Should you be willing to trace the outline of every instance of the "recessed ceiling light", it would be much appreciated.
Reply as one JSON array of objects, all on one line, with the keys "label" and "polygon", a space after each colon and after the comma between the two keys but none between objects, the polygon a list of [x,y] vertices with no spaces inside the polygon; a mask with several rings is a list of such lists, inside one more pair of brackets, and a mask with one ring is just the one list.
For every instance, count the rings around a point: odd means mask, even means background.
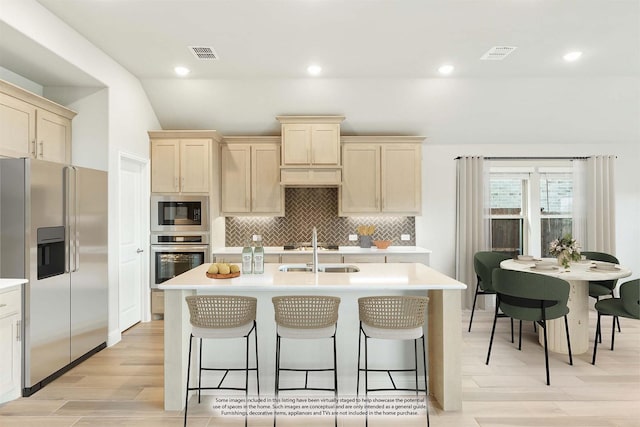
[{"label": "recessed ceiling light", "polygon": [[447,64],[440,66],[438,70],[441,74],[446,75],[448,75],[452,73],[454,69],[454,66]]},{"label": "recessed ceiling light", "polygon": [[320,66],[313,64],[308,67],[307,70],[310,75],[315,76],[319,75],[321,73],[322,69]]},{"label": "recessed ceiling light", "polygon": [[176,66],[174,69],[175,73],[179,76],[185,76],[189,74],[190,72],[191,71],[187,68],[183,66]]},{"label": "recessed ceiling light", "polygon": [[582,53],[583,52],[578,51],[574,51],[568,53],[563,56],[564,60],[568,62],[572,62],[577,60],[581,57]]}]

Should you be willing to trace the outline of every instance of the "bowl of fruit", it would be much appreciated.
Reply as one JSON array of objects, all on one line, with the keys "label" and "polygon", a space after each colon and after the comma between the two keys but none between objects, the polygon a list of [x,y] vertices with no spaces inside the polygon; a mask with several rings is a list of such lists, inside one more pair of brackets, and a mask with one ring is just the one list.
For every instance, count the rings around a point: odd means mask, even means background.
[{"label": "bowl of fruit", "polygon": [[212,263],[207,270],[206,275],[208,278],[217,279],[224,279],[238,277],[240,274],[240,269],[238,265],[226,263]]}]

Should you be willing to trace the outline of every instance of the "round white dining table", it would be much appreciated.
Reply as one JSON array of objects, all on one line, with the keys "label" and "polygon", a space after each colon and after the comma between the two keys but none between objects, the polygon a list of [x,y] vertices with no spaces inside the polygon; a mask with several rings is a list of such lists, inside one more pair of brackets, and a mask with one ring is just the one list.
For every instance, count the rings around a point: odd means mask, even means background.
[{"label": "round white dining table", "polygon": [[[534,261],[523,261],[511,259],[501,262],[500,268],[546,275],[566,280],[570,285],[568,305],[570,311],[567,315],[572,353],[577,354],[585,353],[589,346],[589,281],[613,280],[627,277],[632,274],[631,270],[622,266],[617,266],[612,270],[598,269],[593,262],[589,261],[572,262],[568,268],[556,265],[554,269],[548,270],[536,269]],[[563,318],[547,321],[548,349],[555,352],[568,354],[565,332],[564,320]],[[543,337],[541,327],[539,333],[539,342],[543,344]],[[556,258],[549,258],[543,260],[556,263]]]}]

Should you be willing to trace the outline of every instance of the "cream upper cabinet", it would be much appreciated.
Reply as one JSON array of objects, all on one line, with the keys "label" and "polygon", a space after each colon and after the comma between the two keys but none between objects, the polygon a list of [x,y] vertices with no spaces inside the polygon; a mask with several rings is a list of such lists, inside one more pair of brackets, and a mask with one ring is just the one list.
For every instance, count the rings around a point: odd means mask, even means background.
[{"label": "cream upper cabinet", "polygon": [[282,166],[340,166],[340,125],[332,123],[308,124],[286,123],[282,125]]},{"label": "cream upper cabinet", "polygon": [[358,213],[380,213],[380,156],[381,148],[379,144],[345,144],[343,148],[343,184],[341,190],[341,210],[343,214]]},{"label": "cream upper cabinet", "polygon": [[381,160],[381,195],[382,211],[389,214],[408,215],[420,215],[421,211],[421,144],[383,144]]},{"label": "cream upper cabinet", "polygon": [[248,144],[221,144],[220,166],[221,176],[221,209],[223,213],[229,212],[238,213],[249,213],[251,210],[250,198],[251,190],[251,146]]},{"label": "cream upper cabinet", "polygon": [[21,349],[22,345],[21,340],[21,289],[17,286],[0,291],[0,403],[14,399],[19,397],[21,392]]},{"label": "cream upper cabinet", "polygon": [[11,157],[32,157],[35,150],[35,139],[36,107],[28,103],[0,92],[0,156],[1,154]]},{"label": "cream upper cabinet", "polygon": [[343,182],[339,192],[339,216],[372,215],[382,214],[410,216],[421,215],[421,143],[424,137],[407,137],[379,136],[357,137],[342,137],[343,147]]},{"label": "cream upper cabinet", "polygon": [[11,157],[27,157],[62,163],[71,163],[71,122],[76,113],[60,105],[4,81],[0,81],[0,155]]},{"label": "cream upper cabinet", "polygon": [[36,142],[37,158],[44,160],[61,163],[66,163],[70,162],[71,135],[71,122],[70,120],[45,110],[38,109],[36,117]]},{"label": "cream upper cabinet", "polygon": [[340,185],[341,181],[340,123],[344,120],[344,116],[277,116],[277,120],[281,123],[282,140],[281,155],[281,171],[280,181],[283,186],[335,186]]},{"label": "cream upper cabinet", "polygon": [[256,213],[284,215],[284,201],[283,190],[280,184],[280,172],[279,168],[280,152],[280,144],[254,144],[251,148],[251,157],[252,161],[251,168],[251,202],[252,212]]},{"label": "cream upper cabinet", "polygon": [[[211,149],[216,131],[153,131],[149,133],[151,139],[151,181],[152,193],[209,193],[211,178],[211,173],[210,169],[212,153]],[[201,134],[209,137],[197,137]]]},{"label": "cream upper cabinet", "polygon": [[280,145],[278,137],[239,137],[224,138],[227,143],[221,145],[220,163],[221,179],[221,210],[225,216],[259,215],[278,216],[284,216],[284,192],[280,182]]}]

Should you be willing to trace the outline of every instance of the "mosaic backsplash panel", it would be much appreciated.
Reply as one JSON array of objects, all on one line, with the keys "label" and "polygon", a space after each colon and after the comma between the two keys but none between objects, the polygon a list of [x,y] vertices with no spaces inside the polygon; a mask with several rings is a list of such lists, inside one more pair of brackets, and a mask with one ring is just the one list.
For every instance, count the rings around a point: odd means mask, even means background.
[{"label": "mosaic backsplash panel", "polygon": [[[285,217],[226,217],[226,246],[243,246],[253,234],[263,235],[264,246],[282,246],[289,243],[311,242],[312,226],[318,227],[318,241],[343,246],[357,246],[357,242],[348,241],[348,234],[356,234],[356,228],[361,225],[376,225],[376,230],[373,236],[374,240],[391,240],[394,246],[415,246],[415,217],[338,217],[338,188],[285,188]],[[400,234],[409,234],[412,238],[408,241],[400,241]]]}]

